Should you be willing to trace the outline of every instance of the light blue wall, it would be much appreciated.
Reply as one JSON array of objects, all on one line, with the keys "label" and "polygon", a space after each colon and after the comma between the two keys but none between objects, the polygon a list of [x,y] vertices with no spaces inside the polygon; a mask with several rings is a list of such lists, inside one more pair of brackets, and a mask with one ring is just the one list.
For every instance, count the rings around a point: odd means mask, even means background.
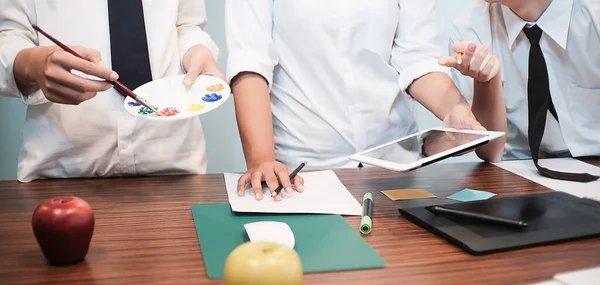
[{"label": "light blue wall", "polygon": [[[213,173],[240,171],[246,170],[234,113],[233,100],[231,99],[217,110],[202,117],[207,142],[208,156],[209,161],[208,172]],[[16,178],[16,167],[19,148],[21,141],[21,130],[25,113],[25,107],[19,99],[5,98],[0,98],[0,180],[11,180]],[[221,48],[221,55],[219,61],[221,68],[225,70],[227,54],[224,31],[224,0],[207,0],[208,21],[207,29]],[[475,0],[440,0],[445,20],[449,27],[450,20],[459,14],[462,8],[469,6]],[[420,128],[425,128],[440,125],[440,121],[425,109],[420,107],[416,110]],[[452,162],[478,159],[471,154],[458,158],[450,159],[444,162]]]},{"label": "light blue wall", "polygon": [[21,130],[24,124],[25,110],[24,104],[20,99],[6,98],[0,97],[0,176],[0,180],[11,180],[16,178],[16,169],[19,149],[21,142]]}]

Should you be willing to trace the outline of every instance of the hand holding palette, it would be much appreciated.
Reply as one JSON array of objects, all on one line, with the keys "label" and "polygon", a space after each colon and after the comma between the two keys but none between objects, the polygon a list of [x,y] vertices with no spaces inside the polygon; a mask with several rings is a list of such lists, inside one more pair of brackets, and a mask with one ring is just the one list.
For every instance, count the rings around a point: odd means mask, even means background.
[{"label": "hand holding palette", "polygon": [[163,78],[150,82],[139,87],[133,91],[138,96],[152,103],[164,116],[158,116],[151,110],[141,105],[129,97],[124,100],[124,107],[131,115],[151,120],[176,120],[189,118],[207,113],[217,108],[225,102],[229,97],[231,93],[229,85],[221,79],[216,77],[204,75],[200,75],[192,86],[187,89],[182,82],[185,75],[177,75]]}]

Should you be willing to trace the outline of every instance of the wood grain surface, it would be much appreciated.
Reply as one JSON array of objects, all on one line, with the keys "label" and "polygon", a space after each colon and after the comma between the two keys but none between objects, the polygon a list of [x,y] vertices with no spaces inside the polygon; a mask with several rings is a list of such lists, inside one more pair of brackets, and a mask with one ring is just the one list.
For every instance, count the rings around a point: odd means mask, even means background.
[{"label": "wood grain surface", "polygon": [[[223,284],[223,280],[209,280],[206,276],[201,252],[190,209],[190,204],[209,203],[227,203],[223,176],[219,174],[207,175],[101,179],[77,179],[38,181],[25,184],[14,181],[0,182],[0,284]],[[500,197],[551,191],[542,186],[486,163],[462,163],[458,164],[436,164],[408,173],[400,173],[374,168],[335,170],[340,179],[358,200],[367,191],[373,192],[375,201],[372,234],[364,237],[387,262],[387,268],[379,269],[311,274],[304,274],[304,284],[528,284],[549,279],[556,273],[600,265],[600,238],[590,239],[484,256],[472,256],[404,219],[399,215],[396,204],[380,193],[381,190],[404,188],[424,188],[439,196],[449,195],[466,187],[494,192]],[[96,227],[89,253],[85,261],[73,266],[53,266],[46,263],[32,233],[31,216],[36,206],[45,199],[61,195],[75,195],[91,203],[96,219]],[[346,217],[347,221],[358,231],[359,217]],[[600,160],[591,160],[593,164],[600,165]]]}]

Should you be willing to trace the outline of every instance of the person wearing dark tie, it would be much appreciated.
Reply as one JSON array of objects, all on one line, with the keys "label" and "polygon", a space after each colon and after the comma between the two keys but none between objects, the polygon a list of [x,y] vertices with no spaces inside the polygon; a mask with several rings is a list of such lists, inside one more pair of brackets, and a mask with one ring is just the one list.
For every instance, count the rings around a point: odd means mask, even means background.
[{"label": "person wearing dark tie", "polygon": [[[204,137],[201,124],[198,118],[169,122],[156,122],[135,118],[123,109],[123,97],[104,80],[118,80],[132,90],[155,79],[180,74],[187,74],[182,84],[190,87],[200,73],[224,78],[215,62],[220,51],[211,38],[203,29],[206,22],[205,2],[200,0],[160,1],[125,0],[96,0],[86,1],[64,0],[37,1],[29,0],[2,0],[0,4],[0,96],[20,98],[28,105],[18,166],[17,179],[22,182],[46,178],[92,177],[205,173],[207,162]],[[35,23],[51,35],[70,46],[86,60],[78,58],[62,50],[32,28]]]},{"label": "person wearing dark tie", "polygon": [[[476,4],[454,21],[450,36],[451,53],[456,55],[441,59],[439,63],[453,68],[453,79],[463,94],[471,104],[473,113],[487,130],[507,131],[506,144],[493,150],[493,160],[507,159],[532,159],[540,174],[550,178],[582,182],[597,181],[597,176],[581,173],[569,173],[546,168],[539,165],[538,158],[600,156],[600,133],[598,129],[600,120],[600,6],[597,0],[477,0]],[[494,78],[483,82],[478,76],[483,72],[477,68],[488,59],[497,60],[501,67]]]}]

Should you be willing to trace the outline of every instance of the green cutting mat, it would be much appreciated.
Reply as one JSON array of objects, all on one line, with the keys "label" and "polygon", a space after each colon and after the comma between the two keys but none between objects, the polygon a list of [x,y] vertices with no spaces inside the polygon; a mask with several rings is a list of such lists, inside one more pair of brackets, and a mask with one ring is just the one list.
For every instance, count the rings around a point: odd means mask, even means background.
[{"label": "green cutting mat", "polygon": [[300,214],[245,214],[232,212],[229,204],[196,204],[191,207],[208,277],[212,279],[220,279],[224,277],[224,266],[228,256],[235,248],[248,240],[243,224],[260,221],[277,221],[287,223],[292,230],[295,238],[295,249],[299,255],[305,273],[316,272],[350,270],[385,267],[386,262],[340,215]]}]

